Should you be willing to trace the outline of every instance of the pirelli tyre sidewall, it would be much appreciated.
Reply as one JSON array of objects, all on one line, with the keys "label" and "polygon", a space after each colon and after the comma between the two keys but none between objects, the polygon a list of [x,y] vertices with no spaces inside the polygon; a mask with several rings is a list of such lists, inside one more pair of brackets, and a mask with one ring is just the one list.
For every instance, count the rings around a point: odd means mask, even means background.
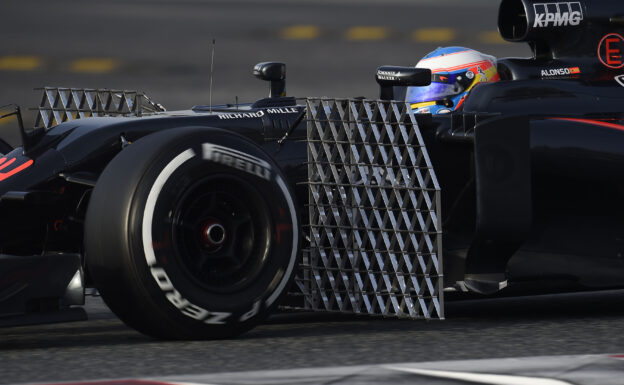
[{"label": "pirelli tyre sidewall", "polygon": [[[111,238],[111,242],[121,242],[125,285],[133,286],[131,298],[112,299],[121,301],[120,313],[126,314],[130,325],[148,334],[166,338],[222,338],[235,335],[252,327],[265,317],[285,292],[294,271],[299,245],[299,224],[293,195],[279,169],[269,156],[255,144],[239,135],[219,129],[183,128],[151,135],[129,146],[120,162],[111,162],[92,196],[97,200],[102,200],[107,191],[97,191],[100,182],[112,184],[107,180],[117,169],[139,167],[132,174],[135,179],[102,188],[108,190],[122,188],[121,226]],[[137,302],[136,310],[148,314],[142,315],[131,314],[127,308]],[[99,255],[100,262],[107,257]]]}]

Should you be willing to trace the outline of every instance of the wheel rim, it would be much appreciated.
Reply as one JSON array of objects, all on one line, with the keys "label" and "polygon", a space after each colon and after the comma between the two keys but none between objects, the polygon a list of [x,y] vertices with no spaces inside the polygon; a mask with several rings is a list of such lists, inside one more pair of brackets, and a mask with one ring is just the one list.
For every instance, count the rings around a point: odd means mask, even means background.
[{"label": "wheel rim", "polygon": [[208,290],[221,293],[240,291],[253,283],[262,271],[268,259],[270,240],[271,219],[265,203],[256,189],[246,182],[236,177],[223,175],[206,178],[195,183],[188,188],[174,206],[171,228],[173,245],[182,269],[198,284]]}]

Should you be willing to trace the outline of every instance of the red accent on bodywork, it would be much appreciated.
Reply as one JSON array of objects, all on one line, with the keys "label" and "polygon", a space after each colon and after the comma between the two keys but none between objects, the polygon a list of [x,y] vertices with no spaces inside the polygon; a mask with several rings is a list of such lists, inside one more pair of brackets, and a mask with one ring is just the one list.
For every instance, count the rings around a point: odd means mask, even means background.
[{"label": "red accent on bodywork", "polygon": [[12,159],[5,163],[3,162],[7,159],[6,158],[2,158],[1,160],[0,158],[0,170],[1,170],[7,167],[13,163],[15,162],[16,158],[12,158]]},{"label": "red accent on bodywork", "polygon": [[571,118],[550,118],[553,120],[560,120],[573,122],[582,123],[600,126],[603,127],[610,128],[622,131],[624,131],[624,125],[617,124],[596,120],[589,119]]},{"label": "red accent on bodywork", "polygon": [[[18,173],[32,165],[35,162],[31,159],[17,167],[7,172],[0,172],[0,181],[2,181]],[[0,169],[2,169],[12,163],[15,159],[14,157],[12,160],[11,160],[7,163],[1,166],[0,165]]]},{"label": "red accent on bodywork", "polygon": [[[597,56],[602,64],[609,68],[618,69],[624,67],[624,62],[622,56],[622,43],[624,43],[624,38],[622,35],[615,33],[609,33],[602,38],[598,46]],[[604,56],[601,54],[604,47]]]}]

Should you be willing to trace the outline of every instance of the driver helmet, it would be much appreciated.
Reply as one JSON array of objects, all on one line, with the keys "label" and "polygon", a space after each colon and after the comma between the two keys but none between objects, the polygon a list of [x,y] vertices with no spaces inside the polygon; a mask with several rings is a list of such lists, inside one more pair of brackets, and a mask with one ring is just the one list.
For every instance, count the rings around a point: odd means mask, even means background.
[{"label": "driver helmet", "polygon": [[496,65],[496,58],[492,56],[483,54],[474,50],[462,47],[440,47],[427,55],[416,64],[416,68],[430,68],[432,73],[432,81],[429,86],[417,87],[408,87],[406,94],[406,101],[416,113],[444,114],[452,112],[461,107],[469,91],[477,84],[483,82],[492,82],[500,80]]}]

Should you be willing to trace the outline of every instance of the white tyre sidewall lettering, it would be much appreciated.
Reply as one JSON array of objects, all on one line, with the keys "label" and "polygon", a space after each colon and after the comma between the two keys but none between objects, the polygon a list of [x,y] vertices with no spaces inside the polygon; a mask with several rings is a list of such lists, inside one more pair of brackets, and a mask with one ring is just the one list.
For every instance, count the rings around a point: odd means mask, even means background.
[{"label": "white tyre sidewall lettering", "polygon": [[[224,324],[231,319],[232,313],[211,311],[195,304],[184,298],[174,286],[164,269],[158,265],[153,247],[152,226],[157,201],[165,184],[177,169],[198,154],[190,148],[179,154],[168,163],[159,174],[150,189],[143,214],[141,231],[143,247],[143,253],[148,267],[157,285],[165,294],[166,299],[184,315],[190,318],[209,324]],[[269,307],[280,297],[288,282],[294,268],[298,244],[298,223],[294,203],[284,180],[277,173],[269,173],[275,175],[275,180],[287,202],[293,226],[292,252],[287,268],[275,290],[270,294],[265,302],[265,306]],[[237,321],[244,322],[256,316],[261,311],[261,299],[255,299],[250,310],[244,312]],[[251,158],[255,157],[227,147],[219,146],[220,148],[229,150]],[[232,166],[231,168],[240,170],[239,167]],[[205,143],[201,146],[212,145],[209,143]]]}]

